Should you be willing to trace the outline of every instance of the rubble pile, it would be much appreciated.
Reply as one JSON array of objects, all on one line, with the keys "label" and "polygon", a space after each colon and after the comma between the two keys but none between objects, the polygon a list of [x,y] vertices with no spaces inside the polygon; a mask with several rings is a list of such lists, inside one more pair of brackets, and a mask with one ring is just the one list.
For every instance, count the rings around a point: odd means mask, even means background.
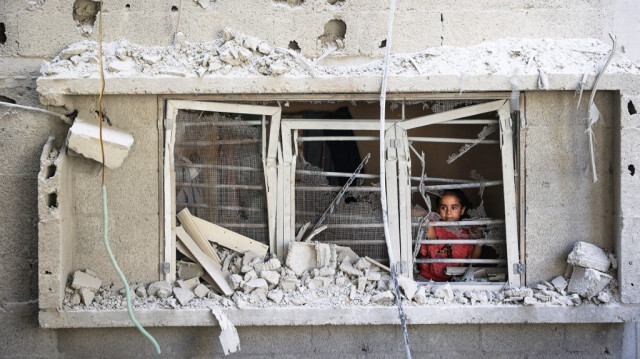
[{"label": "rubble pile", "polygon": [[[207,275],[199,264],[186,261],[177,261],[178,279],[173,285],[165,281],[131,285],[134,308],[152,309],[203,308],[214,306],[245,308],[250,307],[295,306],[333,306],[394,305],[395,299],[391,275],[374,261],[360,257],[349,248],[325,243],[292,242],[285,263],[274,257],[264,258],[249,252],[242,254],[222,249],[220,256],[223,263],[222,269],[233,292],[229,297],[218,295],[219,289],[200,279]],[[578,241],[568,261],[575,266],[569,282],[560,275],[549,282],[544,281],[531,288],[505,288],[499,292],[478,290],[472,291],[460,291],[448,283],[418,283],[404,276],[397,277],[405,305],[515,305],[538,306],[575,306],[589,303],[598,304],[609,303],[612,299],[611,289],[606,286],[611,282],[611,275],[593,268],[610,269],[610,260],[600,248]],[[120,309],[126,306],[124,290],[113,286],[101,286],[101,282],[91,270],[75,271],[71,279],[64,305],[66,310],[93,309]],[[599,261],[595,264],[584,260],[584,251],[595,251],[592,247],[597,248]],[[591,266],[582,267],[576,263]],[[588,258],[595,257],[589,252]]]}]

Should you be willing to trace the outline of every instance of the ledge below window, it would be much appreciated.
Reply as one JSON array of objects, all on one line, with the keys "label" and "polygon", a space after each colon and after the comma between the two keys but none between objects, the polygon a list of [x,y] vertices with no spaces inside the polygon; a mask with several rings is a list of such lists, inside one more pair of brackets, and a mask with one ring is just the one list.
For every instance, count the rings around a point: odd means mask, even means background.
[{"label": "ledge below window", "polygon": [[[640,320],[640,306],[611,304],[602,306],[554,307],[510,306],[412,306],[404,308],[407,318],[408,324],[485,324],[526,323],[612,323],[635,322]],[[294,326],[317,325],[376,325],[399,324],[397,307],[367,307],[341,308],[323,307],[305,308],[297,307],[229,309],[223,310],[235,326]],[[129,327],[133,326],[125,309],[98,311],[94,310],[70,311],[41,310],[39,314],[40,325],[44,328],[87,328],[110,327]],[[143,326],[152,327],[208,326],[217,326],[217,322],[209,309],[149,309],[135,311],[136,317]]]}]

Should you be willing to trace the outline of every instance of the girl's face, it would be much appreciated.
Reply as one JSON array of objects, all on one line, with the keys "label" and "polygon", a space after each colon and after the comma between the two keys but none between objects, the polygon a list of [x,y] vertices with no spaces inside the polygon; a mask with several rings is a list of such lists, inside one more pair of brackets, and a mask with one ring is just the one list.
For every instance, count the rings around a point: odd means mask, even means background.
[{"label": "girl's face", "polygon": [[459,199],[455,195],[447,194],[441,198],[439,208],[438,208],[440,216],[446,221],[458,221],[465,212],[466,208],[462,206]]}]

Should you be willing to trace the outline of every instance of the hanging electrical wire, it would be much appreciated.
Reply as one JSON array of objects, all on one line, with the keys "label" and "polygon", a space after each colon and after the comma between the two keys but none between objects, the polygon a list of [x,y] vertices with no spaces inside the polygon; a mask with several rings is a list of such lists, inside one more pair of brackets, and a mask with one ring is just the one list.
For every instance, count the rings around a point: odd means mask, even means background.
[{"label": "hanging electrical wire", "polygon": [[411,352],[405,314],[404,314],[397,277],[397,274],[391,242],[388,215],[388,210],[386,194],[385,152],[385,119],[386,97],[388,71],[390,56],[392,28],[396,4],[395,0],[391,0],[388,19],[386,43],[383,71],[380,100],[380,147],[379,151],[380,155],[380,178],[381,200],[385,240],[388,254],[390,261],[390,267],[395,290],[395,295],[403,332],[406,356],[409,359],[411,358]]},{"label": "hanging electrical wire", "polygon": [[109,245],[108,220],[108,206],[107,199],[106,176],[105,156],[103,138],[103,110],[102,103],[105,85],[104,74],[102,60],[102,20],[103,4],[100,0],[98,45],[98,59],[100,79],[100,89],[98,101],[98,111],[99,133],[102,161],[102,193],[103,215],[103,239],[106,250],[112,264],[124,285],[126,297],[127,311],[130,319],[136,327],[145,337],[151,341],[157,354],[161,354],[161,350],[155,338],[145,330],[137,320],[132,310],[131,299],[131,292],[126,278],[121,270]]}]

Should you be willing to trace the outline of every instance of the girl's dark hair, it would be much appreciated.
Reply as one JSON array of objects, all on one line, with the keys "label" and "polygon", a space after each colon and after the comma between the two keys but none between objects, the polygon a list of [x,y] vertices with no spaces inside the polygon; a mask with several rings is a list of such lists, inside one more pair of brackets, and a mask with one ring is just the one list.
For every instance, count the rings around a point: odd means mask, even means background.
[{"label": "girl's dark hair", "polygon": [[468,218],[468,211],[474,207],[465,194],[461,189],[449,189],[443,191],[442,195],[439,200],[438,203],[440,203],[440,200],[446,195],[452,195],[456,197],[457,197],[460,202],[461,205],[466,208],[465,212],[464,213],[461,217],[461,219]]}]

